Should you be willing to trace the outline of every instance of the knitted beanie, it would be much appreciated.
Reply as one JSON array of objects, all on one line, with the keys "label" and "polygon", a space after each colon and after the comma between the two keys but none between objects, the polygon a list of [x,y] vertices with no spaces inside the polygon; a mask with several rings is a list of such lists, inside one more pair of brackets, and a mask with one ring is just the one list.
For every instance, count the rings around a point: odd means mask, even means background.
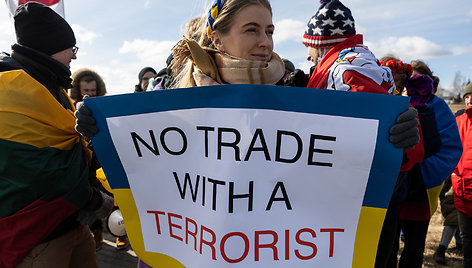
[{"label": "knitted beanie", "polygon": [[14,19],[15,28],[17,43],[24,46],[40,51],[48,55],[52,55],[56,53],[75,46],[76,42],[75,36],[71,27],[62,17],[50,8],[37,2],[29,2],[18,7],[15,12]]},{"label": "knitted beanie", "polygon": [[469,83],[464,90],[463,95],[464,98],[467,94],[472,94],[472,83]]},{"label": "knitted beanie", "polygon": [[318,47],[329,47],[337,44],[356,34],[354,22],[354,19],[351,14],[351,11],[338,0],[321,0],[321,5],[316,13],[309,21],[303,37],[303,43],[305,46]]},{"label": "knitted beanie", "polygon": [[151,72],[154,73],[155,76],[157,73],[152,67],[145,67],[139,72],[138,76],[139,82],[139,84],[141,84],[143,77],[147,72]]},{"label": "knitted beanie", "polygon": [[287,71],[292,72],[295,70],[295,66],[294,65],[290,60],[286,59],[282,59],[283,63],[284,61],[285,68]]},{"label": "knitted beanie", "polygon": [[151,67],[145,67],[139,72],[138,77],[139,81],[137,85],[135,85],[135,92],[140,92],[148,90],[145,87],[144,90],[141,86],[141,83],[145,74],[148,72],[150,72],[154,73],[155,76],[158,73]]}]

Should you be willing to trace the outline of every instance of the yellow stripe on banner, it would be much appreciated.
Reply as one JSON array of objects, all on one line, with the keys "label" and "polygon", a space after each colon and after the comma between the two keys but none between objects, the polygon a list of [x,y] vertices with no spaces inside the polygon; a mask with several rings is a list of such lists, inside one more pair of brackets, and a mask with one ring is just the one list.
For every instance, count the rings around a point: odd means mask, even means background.
[{"label": "yellow stripe on banner", "polygon": [[22,70],[12,70],[14,71],[2,72],[0,76],[0,138],[14,142],[31,145],[39,148],[52,147],[63,150],[69,150],[79,141],[80,135],[74,130],[75,122],[75,118],[71,110],[66,110],[52,95],[47,88],[46,88]]},{"label": "yellow stripe on banner", "polygon": [[115,199],[116,199],[123,216],[128,237],[134,251],[141,260],[153,267],[170,267],[168,268],[186,267],[175,259],[169,256],[160,253],[148,252],[145,249],[139,216],[133,195],[132,194],[130,189],[113,189]]},{"label": "yellow stripe on banner", "polygon": [[438,200],[439,196],[444,184],[444,181],[442,184],[438,186],[433,188],[427,189],[428,199],[429,199],[430,215],[432,216],[435,212],[438,206]]},{"label": "yellow stripe on banner", "polygon": [[354,250],[352,268],[363,268],[374,267],[378,243],[382,227],[387,209],[368,207],[362,207],[359,219],[356,235]]}]

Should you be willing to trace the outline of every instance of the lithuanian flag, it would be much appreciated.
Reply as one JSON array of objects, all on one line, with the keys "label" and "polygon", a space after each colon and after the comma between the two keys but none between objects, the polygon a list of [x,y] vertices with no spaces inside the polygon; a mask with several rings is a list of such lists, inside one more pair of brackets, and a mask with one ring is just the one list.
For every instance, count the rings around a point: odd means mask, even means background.
[{"label": "lithuanian flag", "polygon": [[64,109],[47,89],[22,70],[15,70],[0,73],[0,267],[14,267],[38,244],[42,242],[62,221],[74,213],[88,201],[91,192],[88,180],[88,171],[90,152],[84,147],[85,142],[74,129],[75,121],[73,111]]}]

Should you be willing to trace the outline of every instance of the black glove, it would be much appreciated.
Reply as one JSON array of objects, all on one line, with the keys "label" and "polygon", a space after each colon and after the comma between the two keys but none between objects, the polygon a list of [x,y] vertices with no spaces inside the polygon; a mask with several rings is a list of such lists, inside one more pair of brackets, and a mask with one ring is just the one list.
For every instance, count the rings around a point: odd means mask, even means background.
[{"label": "black glove", "polygon": [[114,199],[106,194],[92,187],[92,192],[91,197],[86,207],[80,210],[77,216],[77,220],[82,224],[88,224],[88,225],[92,224],[95,220],[104,218],[108,216],[113,210],[114,206]]},{"label": "black glove", "polygon": [[418,114],[415,108],[409,108],[408,110],[399,115],[396,121],[396,124],[390,128],[390,141],[398,148],[403,148],[404,150],[408,150],[412,148],[419,143],[420,140],[418,124],[419,124],[417,117]]},{"label": "black glove", "polygon": [[309,81],[306,75],[303,71],[304,70],[296,69],[295,71],[291,73],[289,77],[286,78],[284,82],[286,86],[301,87],[306,87]]},{"label": "black glove", "polygon": [[[76,122],[75,129],[78,132],[83,136],[88,137],[90,138],[98,132],[98,129],[96,125],[96,121],[93,117],[91,111],[82,103],[84,102],[79,102],[77,105],[77,109],[74,114],[76,118]],[[87,94],[84,98],[84,99],[88,97]]]}]

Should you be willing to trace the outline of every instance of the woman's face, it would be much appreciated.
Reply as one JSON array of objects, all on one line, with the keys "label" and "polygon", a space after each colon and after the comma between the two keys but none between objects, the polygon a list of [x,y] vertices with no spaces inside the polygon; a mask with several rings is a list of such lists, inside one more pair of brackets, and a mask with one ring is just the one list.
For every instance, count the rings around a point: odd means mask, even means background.
[{"label": "woman's face", "polygon": [[146,90],[148,86],[149,82],[149,80],[155,76],[155,73],[150,71],[148,72],[146,72],[143,76],[141,83],[141,88],[144,90]]},{"label": "woman's face", "polygon": [[213,31],[212,34],[211,39],[215,47],[219,50],[235,57],[249,60],[270,61],[273,50],[273,41],[272,37],[274,30],[274,26],[272,22],[272,15],[268,9],[259,5],[251,5],[242,9],[235,14],[234,20],[229,32],[225,34],[221,34],[218,30]]}]

